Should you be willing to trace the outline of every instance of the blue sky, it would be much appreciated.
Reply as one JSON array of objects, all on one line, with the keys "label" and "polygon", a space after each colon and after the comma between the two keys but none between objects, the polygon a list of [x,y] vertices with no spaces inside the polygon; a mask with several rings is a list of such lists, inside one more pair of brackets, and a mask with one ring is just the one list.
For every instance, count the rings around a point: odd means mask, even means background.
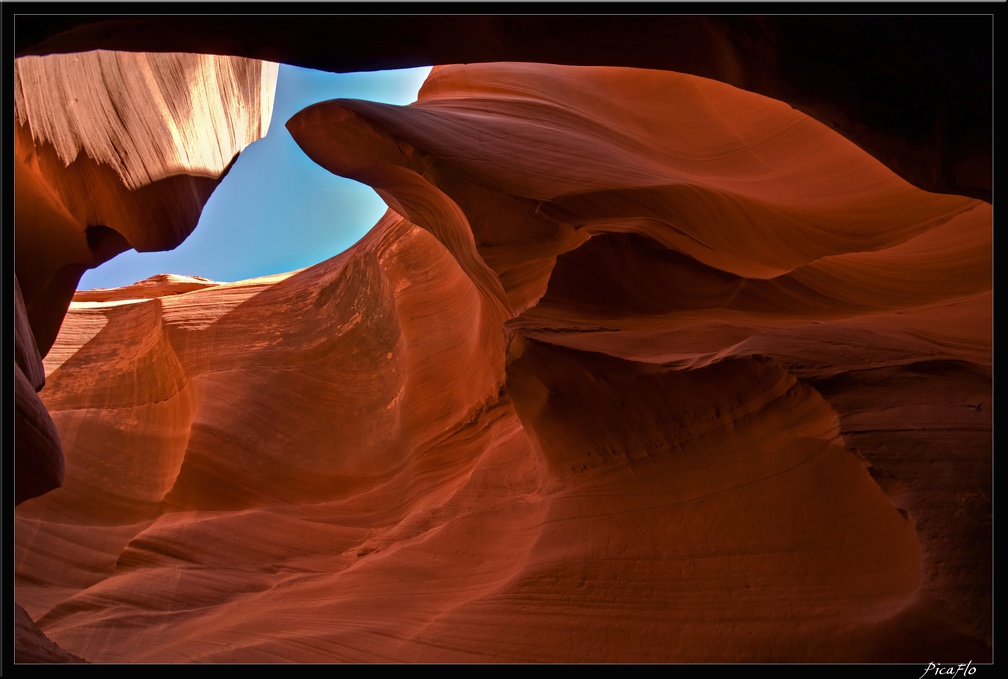
[{"label": "blue sky", "polygon": [[338,74],[280,65],[273,113],[267,135],[245,149],[204,208],[197,228],[179,247],[169,252],[141,253],[129,250],[83,275],[78,289],[109,288],[127,285],[159,273],[198,275],[218,281],[233,281],[303,268],[337,255],[361,238],[387,209],[384,203],[368,186],[333,175],[310,161],[293,141],[284,125],[297,111],[316,102],[337,98],[353,98],[403,105],[413,102],[431,67],[364,73]]}]

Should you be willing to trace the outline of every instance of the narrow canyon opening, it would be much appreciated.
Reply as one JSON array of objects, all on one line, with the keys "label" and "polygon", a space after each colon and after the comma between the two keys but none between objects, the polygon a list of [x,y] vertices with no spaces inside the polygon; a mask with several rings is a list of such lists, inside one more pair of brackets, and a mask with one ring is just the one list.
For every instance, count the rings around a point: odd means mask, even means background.
[{"label": "narrow canyon opening", "polygon": [[331,174],[310,161],[295,144],[284,126],[287,119],[303,107],[332,98],[360,98],[400,105],[412,103],[430,67],[371,73],[331,73],[281,64],[277,69],[276,92],[267,134],[244,149],[202,209],[196,230],[176,248],[165,252],[137,252],[130,249],[82,275],[78,290],[122,287],[159,274],[197,276],[220,282],[232,282],[267,275],[285,273],[310,266],[344,251],[363,236],[387,208],[369,186]]}]

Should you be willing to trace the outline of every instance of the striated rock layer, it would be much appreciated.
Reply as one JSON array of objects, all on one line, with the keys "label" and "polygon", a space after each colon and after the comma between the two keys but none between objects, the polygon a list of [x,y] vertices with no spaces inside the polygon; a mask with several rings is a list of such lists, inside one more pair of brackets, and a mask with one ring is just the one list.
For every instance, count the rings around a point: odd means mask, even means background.
[{"label": "striated rock layer", "polygon": [[[440,64],[516,61],[591,66],[625,66],[682,72],[717,80],[786,102],[832,127],[920,189],[991,199],[993,151],[992,85],[996,24],[992,12],[967,7],[925,14],[733,15],[674,14],[668,7],[656,6],[650,14],[480,14],[478,6],[463,14],[361,14],[221,15],[71,16],[19,15],[14,40],[16,55],[100,49],[231,54],[338,72],[366,71]],[[381,49],[359,37],[382,35]]]},{"label": "striated rock layer", "polygon": [[[14,265],[17,291],[18,380],[16,386],[18,446],[17,502],[60,485],[63,462],[50,421],[34,393],[45,384],[39,359],[49,351],[82,273],[126,250],[150,251],[176,248],[196,226],[202,207],[240,151],[267,132],[278,65],[241,58],[185,54],[134,54],[98,51],[89,53],[22,57],[15,61]],[[30,377],[23,361],[38,361],[37,376]]]},{"label": "striated rock layer", "polygon": [[244,58],[186,54],[144,54],[96,51],[86,53],[21,57],[15,61],[15,267],[39,349],[44,356],[51,345],[81,274],[131,247],[139,251],[169,250],[181,243],[196,226],[202,207],[240,151],[266,133],[270,120],[278,65]]},{"label": "striated rock layer", "polygon": [[523,64],[436,67],[411,107],[342,100],[311,106],[287,122],[294,139],[322,167],[373,186],[391,208],[366,237],[345,254],[297,272],[230,284],[164,277],[77,298],[45,363],[45,401],[67,455],[64,487],[19,505],[15,517],[17,597],[42,631],[68,652],[97,662],[457,662],[924,662],[991,659],[991,206],[972,199],[921,192],[824,126],[783,104],[720,83],[671,72]]},{"label": "striated rock layer", "polygon": [[195,228],[205,202],[242,149],[266,133],[271,115],[278,64],[241,58],[186,54],[135,54],[99,51],[86,53],[20,57],[14,63],[14,201],[15,373],[15,500],[16,504],[60,486],[64,477],[64,460],[56,427],[36,393],[46,384],[41,360],[51,348],[82,273],[131,248],[142,251],[173,249]]}]

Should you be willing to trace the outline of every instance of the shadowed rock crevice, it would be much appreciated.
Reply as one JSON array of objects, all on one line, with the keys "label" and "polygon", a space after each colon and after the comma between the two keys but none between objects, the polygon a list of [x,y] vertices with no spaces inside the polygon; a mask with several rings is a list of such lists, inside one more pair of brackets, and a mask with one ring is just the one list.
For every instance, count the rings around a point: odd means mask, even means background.
[{"label": "shadowed rock crevice", "polygon": [[[557,605],[570,613],[561,624],[569,629],[606,629],[607,622],[576,622],[606,610],[645,638],[606,649],[578,648],[582,656],[713,661],[724,651],[712,651],[710,638],[722,617],[748,629],[745,642],[727,641],[742,657],[839,658],[860,634],[826,641],[810,630],[823,626],[888,629],[890,616],[915,599],[920,576],[920,558],[913,530],[882,494],[859,458],[842,447],[833,410],[815,391],[766,358],[731,359],[694,370],[629,362],[532,341],[515,341],[508,365],[508,390],[525,427],[535,441],[553,478],[547,485],[552,500],[538,568],[530,568],[519,590],[537,581],[547,590],[563,591],[567,582],[587,582],[585,593]],[[783,621],[767,611],[761,632],[749,627],[747,610],[776,595],[789,602],[788,640],[772,642],[762,636]],[[672,624],[682,625],[673,644],[648,649],[647,639],[664,639]],[[811,526],[827,514],[834,531],[828,537]],[[699,569],[717,567],[716,583],[702,579]],[[526,648],[530,660],[544,660],[546,653]],[[650,574],[642,580],[625,577],[641,568]],[[630,624],[618,611],[636,611]],[[786,507],[802,507],[800,520]],[[786,594],[776,577],[789,582]],[[775,432],[788,431],[786,444]],[[539,625],[534,615],[526,624]]]},{"label": "shadowed rock crevice", "polygon": [[18,651],[17,663],[81,663],[86,661],[75,655],[62,650],[42,633],[20,605],[15,604],[15,645]]},{"label": "shadowed rock crevice", "polygon": [[[990,648],[991,643],[992,519],[992,497],[990,489],[975,483],[975,478],[991,478],[993,461],[989,453],[992,426],[991,401],[992,388],[990,368],[959,361],[940,360],[853,371],[812,382],[841,413],[840,424],[844,439],[871,464],[870,472],[896,506],[907,512],[925,546],[923,566],[930,596],[948,608],[947,618]],[[940,470],[933,476],[919,474],[922,467]],[[976,611],[962,605],[969,600]]]}]

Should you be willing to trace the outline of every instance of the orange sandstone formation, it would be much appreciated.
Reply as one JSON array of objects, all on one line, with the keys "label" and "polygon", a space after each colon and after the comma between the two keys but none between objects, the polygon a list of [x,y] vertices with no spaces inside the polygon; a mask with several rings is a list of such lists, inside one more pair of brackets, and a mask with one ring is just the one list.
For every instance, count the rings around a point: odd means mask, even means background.
[{"label": "orange sandstone formation", "polygon": [[[785,102],[835,129],[915,186],[930,191],[959,194],[991,200],[993,148],[992,100],[994,13],[964,7],[922,14],[728,15],[671,14],[663,5],[646,14],[480,14],[477,5],[464,14],[332,14],[163,16],[18,15],[14,43],[17,56],[97,49],[228,54],[338,72],[353,72],[445,64],[509,61],[592,66],[622,66],[681,72],[714,79]],[[380,49],[360,36],[382,36]]]},{"label": "orange sandstone formation", "polygon": [[64,651],[97,662],[456,662],[888,662],[991,658],[991,206],[970,198],[923,193],[826,127],[782,103],[695,76],[648,70],[505,63],[435,68],[414,105],[401,107],[341,99],[308,107],[287,123],[298,144],[319,165],[374,187],[391,209],[363,240],[342,255],[300,271],[230,284],[163,276],[116,290],[78,294],[46,362],[42,395],[67,455],[64,487],[20,504],[15,515],[17,601]]},{"label": "orange sandstone formation", "polygon": [[[21,370],[28,374],[24,364],[48,353],[82,273],[127,249],[150,251],[175,248],[194,229],[206,200],[241,150],[267,132],[278,65],[241,58],[183,54],[136,54],[98,51],[86,53],[23,57],[15,61],[15,201],[15,278],[19,289],[16,319]],[[23,384],[19,376],[16,389],[18,442],[18,501],[60,485],[59,440],[40,451],[38,441],[53,439],[49,436],[23,438],[22,433],[51,427],[44,410],[32,405],[35,395],[27,387],[41,388],[44,380],[39,369],[36,377]]]}]

